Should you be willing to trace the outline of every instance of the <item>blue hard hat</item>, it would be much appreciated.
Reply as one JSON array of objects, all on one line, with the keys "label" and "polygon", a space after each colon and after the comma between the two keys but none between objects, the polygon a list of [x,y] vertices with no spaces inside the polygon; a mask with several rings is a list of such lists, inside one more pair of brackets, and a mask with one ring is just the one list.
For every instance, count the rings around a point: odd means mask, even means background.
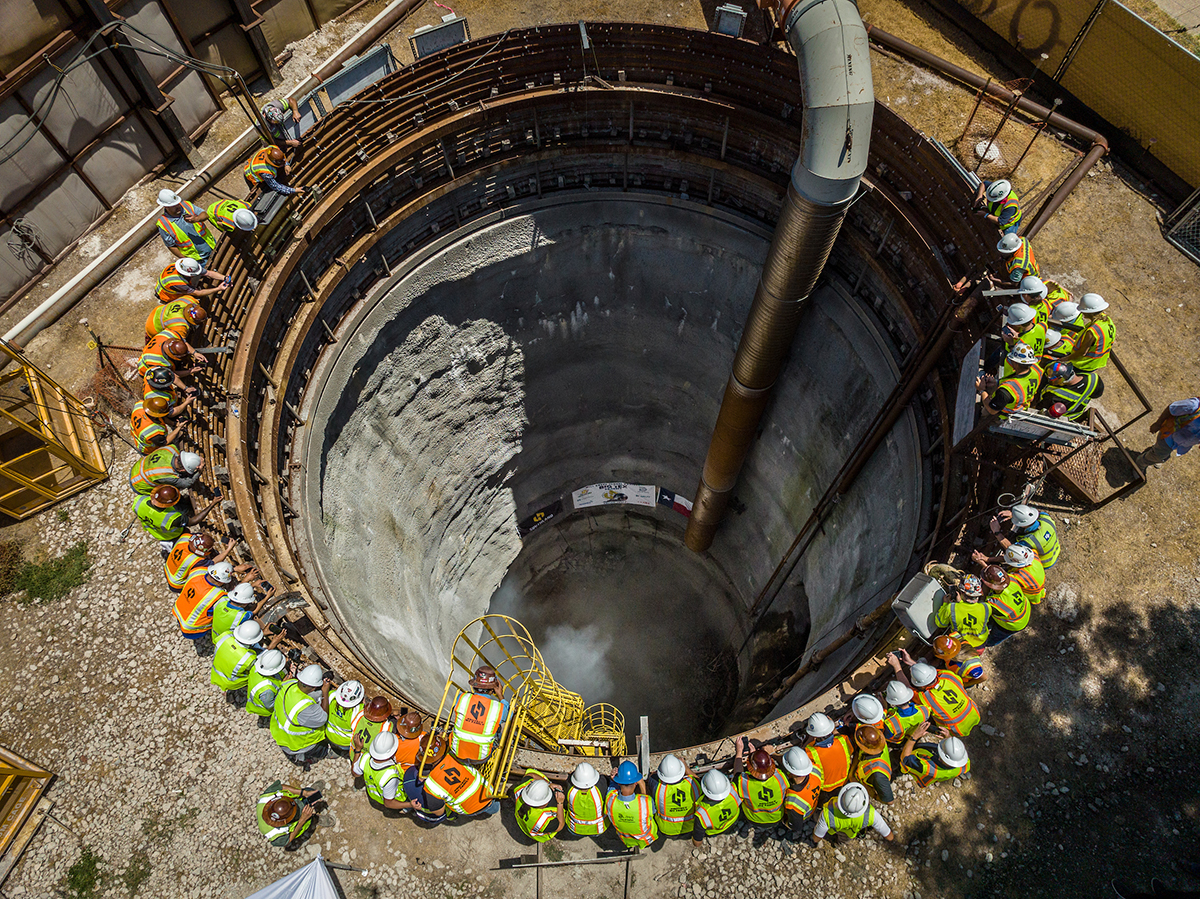
[{"label": "blue hard hat", "polygon": [[641,775],[637,767],[631,761],[623,761],[618,768],[617,772],[613,779],[614,783],[621,785],[634,785],[642,779]]}]

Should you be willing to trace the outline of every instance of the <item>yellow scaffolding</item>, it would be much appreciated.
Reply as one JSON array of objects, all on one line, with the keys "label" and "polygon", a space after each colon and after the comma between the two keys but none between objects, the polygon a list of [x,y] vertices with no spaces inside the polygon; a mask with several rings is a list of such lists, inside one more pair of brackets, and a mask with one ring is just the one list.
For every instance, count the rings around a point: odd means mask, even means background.
[{"label": "yellow scaffolding", "polygon": [[16,366],[0,375],[0,511],[18,520],[26,518],[66,497],[83,490],[107,478],[107,470],[89,413],[82,403],[31,362],[18,347],[0,338],[0,369]]},{"label": "yellow scaffolding", "polygon": [[474,620],[458,634],[451,648],[451,668],[435,720],[446,726],[460,697],[472,692],[469,683],[477,668],[486,664],[497,672],[500,698],[508,702],[509,712],[501,728],[496,745],[480,769],[492,797],[503,798],[507,793],[508,774],[518,749],[531,741],[545,750],[584,755],[599,755],[604,747],[610,755],[624,755],[626,750],[623,714],[611,704],[599,703],[585,708],[582,697],[556,683],[528,631],[518,620],[502,615],[486,615]]}]

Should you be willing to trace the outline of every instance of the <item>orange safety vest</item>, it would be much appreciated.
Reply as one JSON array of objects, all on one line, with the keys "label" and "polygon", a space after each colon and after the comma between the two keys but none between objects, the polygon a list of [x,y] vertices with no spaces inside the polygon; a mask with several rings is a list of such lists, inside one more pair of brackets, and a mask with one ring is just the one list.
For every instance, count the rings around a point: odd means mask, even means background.
[{"label": "orange safety vest", "polygon": [[815,769],[811,774],[807,775],[803,783],[798,786],[790,783],[785,795],[785,810],[790,811],[802,817],[807,817],[816,806],[819,794],[822,788],[822,779]]},{"label": "orange safety vest", "polygon": [[834,737],[833,743],[825,748],[814,744],[805,748],[815,766],[819,766],[823,773],[823,790],[834,790],[845,784],[849,777],[851,765],[852,751],[850,739],[845,734],[839,734]]},{"label": "orange safety vest", "polygon": [[475,814],[488,806],[492,800],[488,794],[481,774],[447,754],[441,761],[428,772],[424,787],[430,793],[445,802],[448,807],[458,814],[465,815]]},{"label": "orange safety vest", "polygon": [[1026,276],[1031,275],[1037,277],[1041,274],[1030,243],[1027,238],[1021,237],[1021,248],[1006,258],[1005,264],[1007,274],[1012,282],[1018,283]]},{"label": "orange safety vest", "polygon": [[279,169],[269,161],[268,155],[275,147],[263,147],[251,157],[244,170],[244,177],[248,185],[252,188],[257,187],[265,175],[269,175],[272,179],[276,179]]},{"label": "orange safety vest", "polygon": [[156,335],[167,332],[180,339],[186,340],[190,332],[191,323],[183,314],[188,307],[197,304],[194,300],[180,300],[176,299],[162,303],[153,309],[146,321],[145,328],[146,342],[153,340]]},{"label": "orange safety vest", "polygon": [[201,556],[193,552],[188,545],[192,535],[185,531],[183,535],[177,540],[164,562],[164,572],[170,589],[174,592],[181,591],[192,574],[207,569],[209,561],[207,557]]},{"label": "orange safety vest", "polygon": [[171,340],[177,339],[176,335],[169,332],[165,332],[155,335],[147,341],[138,362],[138,373],[143,379],[151,368],[164,367],[175,370],[176,362],[168,357],[163,348],[165,343]]},{"label": "orange safety vest", "polygon": [[423,733],[414,738],[399,738],[398,745],[394,757],[395,761],[405,767],[411,767],[417,763],[420,741],[425,734]]},{"label": "orange safety vest", "polygon": [[458,758],[467,761],[483,761],[489,756],[503,716],[503,704],[499,699],[475,693],[464,693],[456,702],[451,720],[453,728],[449,745],[450,752]]},{"label": "orange safety vest", "polygon": [[186,277],[181,276],[173,263],[165,268],[157,280],[155,291],[156,295],[160,302],[165,303],[170,302],[191,294],[194,289]]},{"label": "orange safety vest", "polygon": [[130,420],[131,431],[137,443],[139,452],[143,455],[147,455],[165,444],[167,431],[165,427],[146,413],[141,400],[134,405]]},{"label": "orange safety vest", "polygon": [[192,572],[176,600],[173,611],[183,634],[201,634],[211,629],[213,606],[228,594],[224,587],[212,584],[206,579],[207,566]]},{"label": "orange safety vest", "polygon": [[[172,237],[175,241],[175,247],[186,256],[199,260],[203,257],[196,248],[192,237],[185,231],[164,215],[157,219],[156,226],[162,234]],[[200,221],[192,224],[202,242],[209,248],[209,252],[215,247],[216,239],[206,228],[204,222]],[[187,201],[181,201],[184,215],[195,215],[198,211],[194,205]]]},{"label": "orange safety vest", "polygon": [[934,722],[943,726],[959,737],[966,737],[980,721],[979,711],[975,703],[967,694],[963,681],[955,674],[944,670],[939,672],[936,680],[930,686],[917,691],[919,701],[927,707]]}]

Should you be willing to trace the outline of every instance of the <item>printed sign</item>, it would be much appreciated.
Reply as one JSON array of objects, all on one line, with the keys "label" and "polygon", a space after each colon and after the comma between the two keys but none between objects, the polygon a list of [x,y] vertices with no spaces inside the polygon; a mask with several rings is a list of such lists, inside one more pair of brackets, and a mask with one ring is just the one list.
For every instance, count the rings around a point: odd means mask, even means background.
[{"label": "printed sign", "polygon": [[655,485],[637,485],[619,482],[591,485],[572,492],[572,498],[575,510],[603,505],[622,504],[629,504],[653,507],[657,504],[657,491]]},{"label": "printed sign", "polygon": [[520,536],[524,537],[541,525],[560,515],[563,511],[563,504],[561,500],[556,500],[555,502],[539,510],[532,515],[518,523],[518,531]]}]

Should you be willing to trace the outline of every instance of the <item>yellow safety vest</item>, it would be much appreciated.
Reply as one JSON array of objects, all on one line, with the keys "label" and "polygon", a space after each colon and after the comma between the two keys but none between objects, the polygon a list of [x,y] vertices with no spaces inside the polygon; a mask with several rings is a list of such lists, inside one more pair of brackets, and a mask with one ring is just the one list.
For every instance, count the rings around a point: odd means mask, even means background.
[{"label": "yellow safety vest", "polygon": [[821,816],[829,833],[842,834],[852,839],[858,836],[861,831],[874,825],[876,820],[875,809],[869,803],[861,815],[850,817],[843,815],[837,805],[837,800],[833,799],[822,810]]},{"label": "yellow safety vest", "polygon": [[759,780],[744,772],[737,778],[736,789],[741,800],[742,814],[748,821],[759,824],[777,824],[783,819],[783,809],[788,783],[781,771],[777,770],[766,780]]},{"label": "yellow safety vest", "polygon": [[570,831],[578,835],[596,835],[604,833],[607,828],[604,816],[604,799],[598,787],[594,786],[586,790],[581,790],[573,786],[569,786],[566,795],[567,826]]},{"label": "yellow safety vest", "polygon": [[605,812],[623,843],[630,848],[646,848],[658,838],[658,827],[655,819],[653,799],[643,794],[635,793],[627,799],[620,797],[618,788],[612,787],[605,798]]},{"label": "yellow safety vest", "polygon": [[1115,323],[1106,314],[1101,314],[1078,339],[1083,340],[1084,334],[1090,333],[1094,336],[1091,345],[1082,357],[1071,362],[1077,372],[1090,372],[1099,370],[1106,366],[1107,362],[1115,341]]},{"label": "yellow safety vest", "polygon": [[[206,228],[203,221],[191,223],[201,241],[206,245],[208,252],[202,255],[195,245],[192,237],[165,215],[158,217],[156,224],[161,233],[174,239],[176,248],[186,256],[200,261],[205,258],[215,246],[216,239]],[[198,211],[192,203],[183,200],[181,204],[184,215],[195,215]]]},{"label": "yellow safety vest", "polygon": [[1001,381],[997,387],[997,391],[1004,387],[1015,397],[1014,402],[999,413],[1002,419],[1014,412],[1029,408],[1037,393],[1043,373],[1041,365],[1035,364],[1030,367],[1030,371],[1022,375],[1015,374]]},{"label": "yellow safety vest", "polygon": [[701,794],[694,778],[685,776],[683,780],[675,784],[657,783],[654,794],[655,806],[655,814],[661,834],[674,835],[691,832],[693,828],[694,808]]}]

